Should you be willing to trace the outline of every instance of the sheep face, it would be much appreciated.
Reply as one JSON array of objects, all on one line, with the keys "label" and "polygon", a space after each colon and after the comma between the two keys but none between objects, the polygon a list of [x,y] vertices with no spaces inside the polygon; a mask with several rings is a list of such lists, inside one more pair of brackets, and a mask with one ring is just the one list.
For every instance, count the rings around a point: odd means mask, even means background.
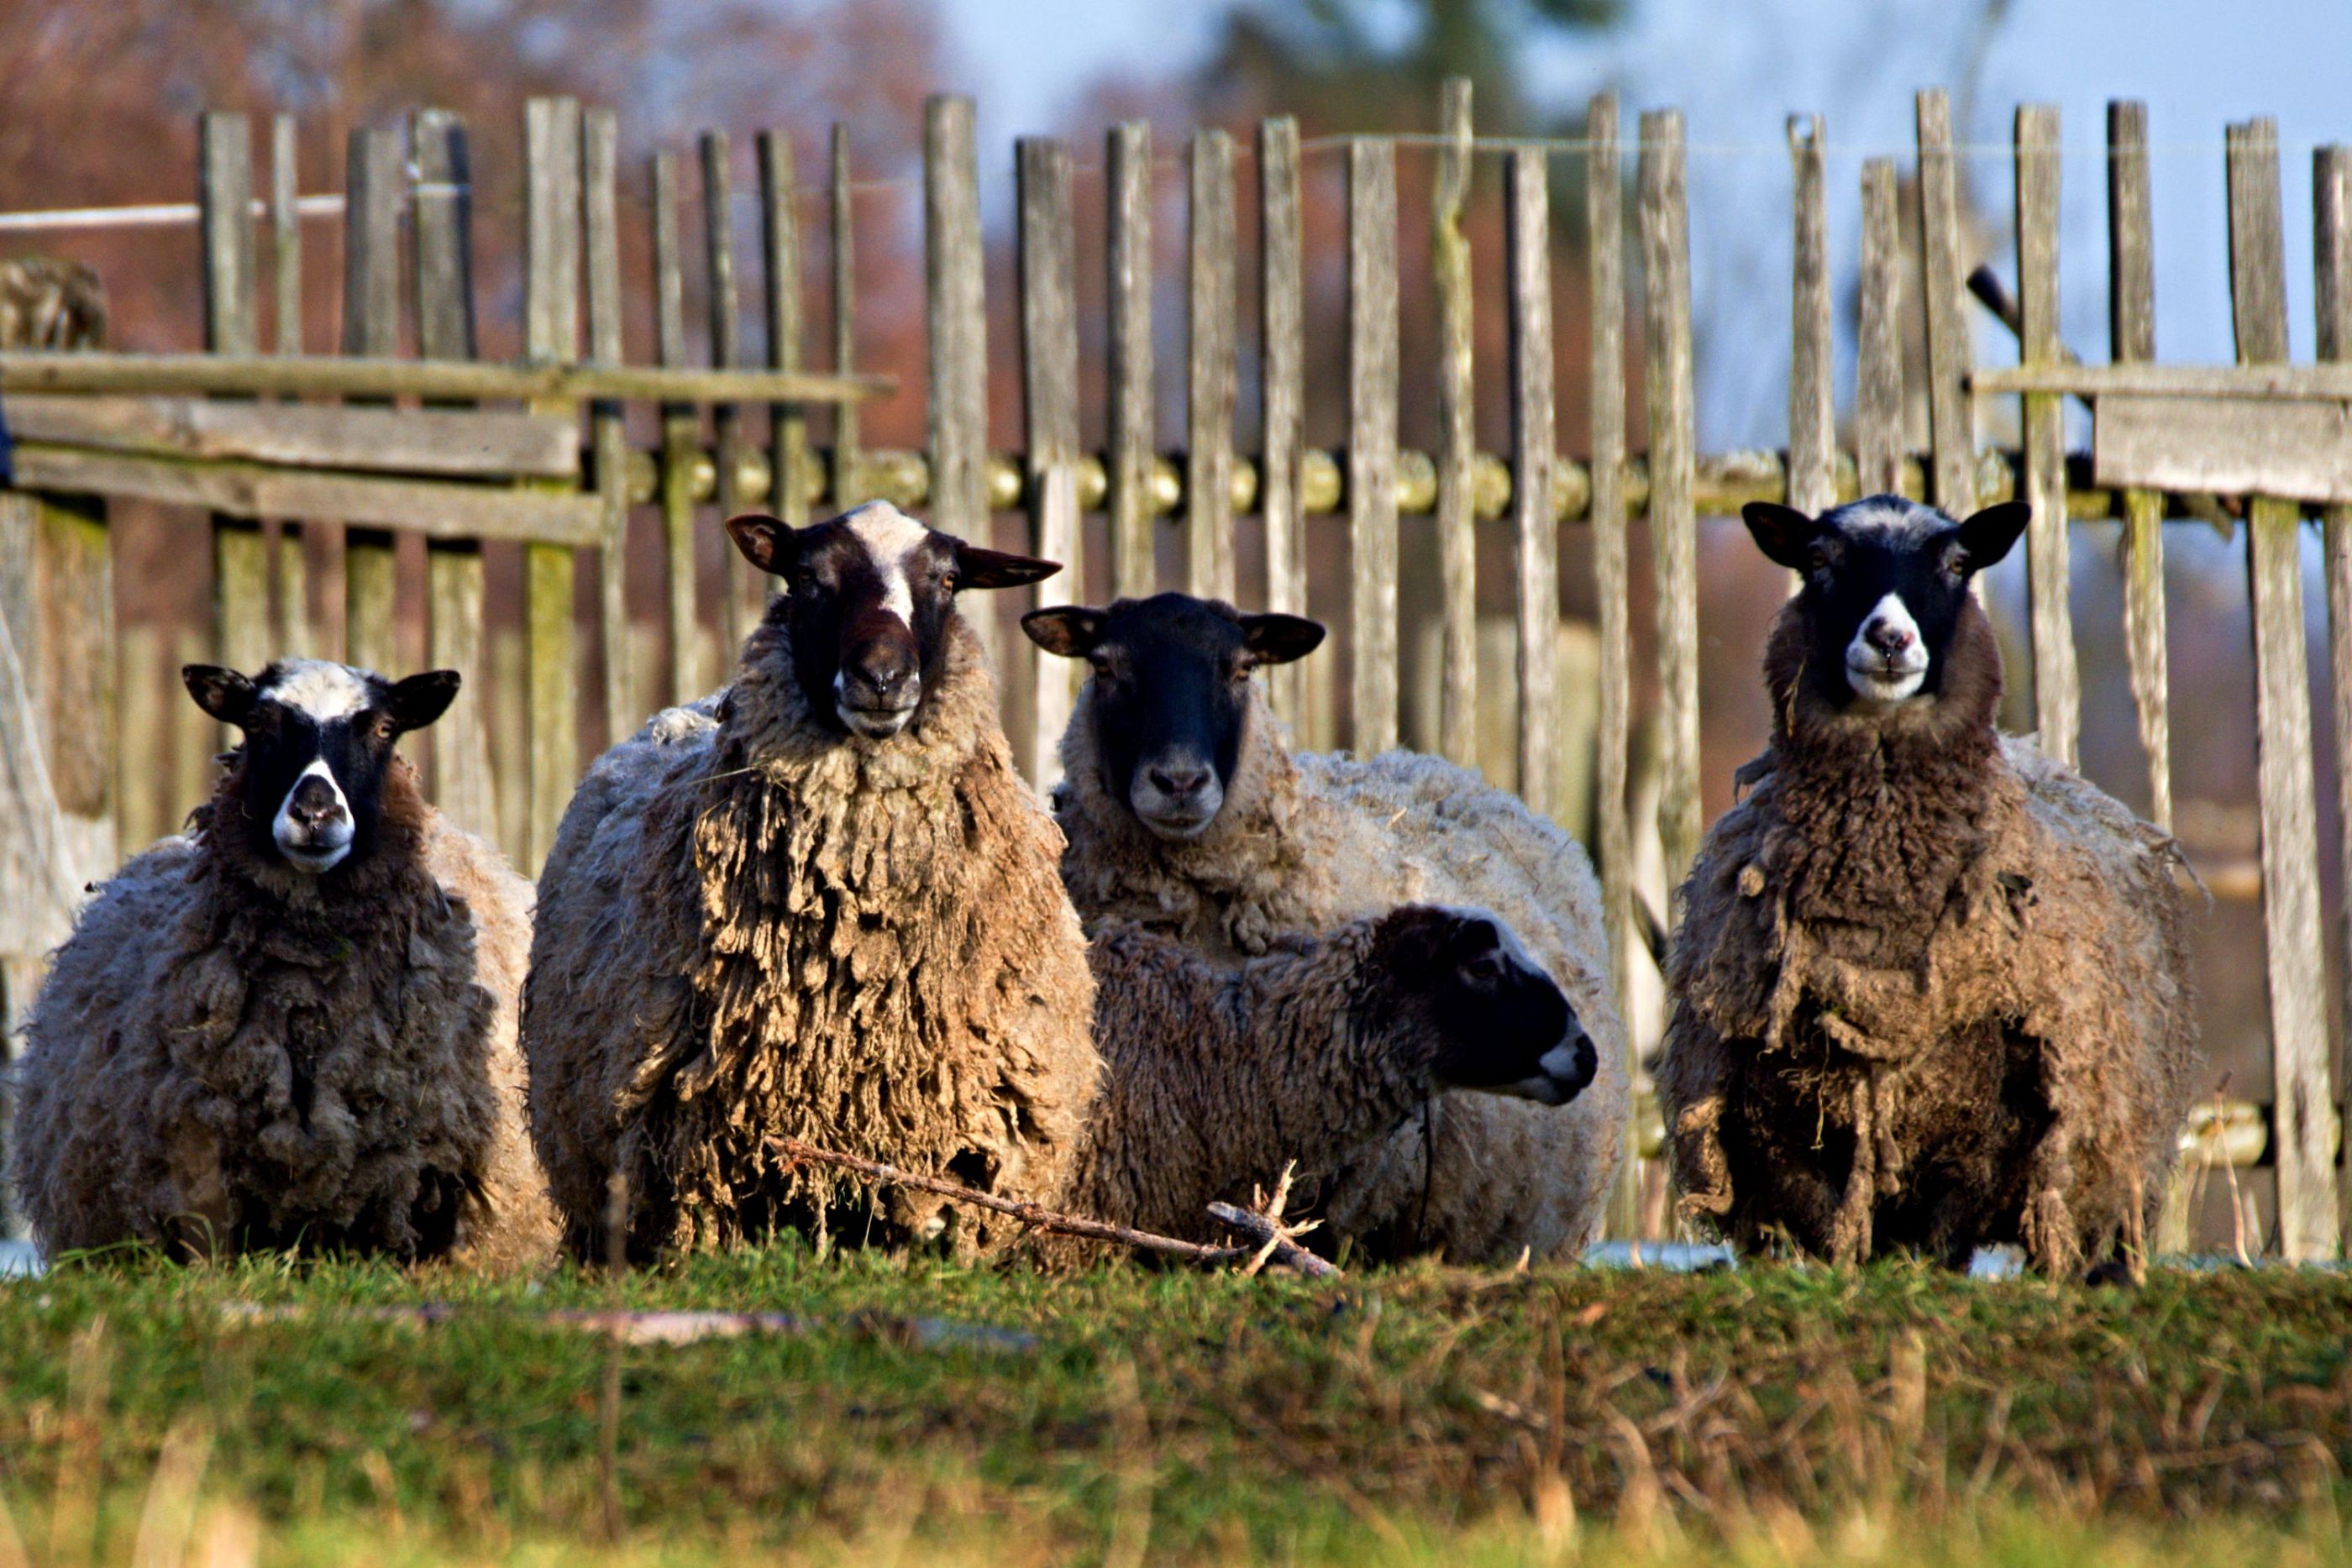
[{"label": "sheep face", "polygon": [[1559,988],[1525,949],[1507,922],[1489,911],[1469,907],[1407,905],[1384,916],[1375,933],[1371,957],[1381,992],[1375,1009],[1410,1026],[1414,1038],[1435,1042],[1434,1078],[1441,1086],[1503,1093],[1556,1106],[1570,1101],[1592,1081],[1598,1066],[1595,1046]]},{"label": "sheep face", "polygon": [[1880,495],[1833,509],[1815,519],[1785,506],[1754,501],[1742,510],[1755,541],[1769,558],[1802,574],[1803,585],[1794,605],[1807,630],[1803,680],[1810,695],[1836,711],[1874,717],[1942,695],[1947,656],[1969,601],[1969,579],[2005,557],[2029,519],[2025,503],[2000,503],[1958,523],[1934,508],[1899,497]]},{"label": "sheep face", "polygon": [[1227,604],[1171,592],[1142,601],[1118,600],[1107,610],[1070,607],[1034,612],[1022,622],[1029,639],[1048,652],[1090,662],[1091,716],[1104,768],[1103,788],[1111,798],[1124,801],[1145,828],[1162,839],[1180,841],[1199,837],[1217,819],[1236,765],[1250,712],[1248,685],[1253,670],[1300,658],[1320,644],[1325,633],[1319,623],[1286,614],[1241,614]]},{"label": "sheep face", "polygon": [[374,847],[380,821],[383,786],[399,735],[430,725],[446,710],[460,686],[457,671],[425,672],[394,683],[371,671],[314,660],[274,662],[254,678],[221,666],[188,665],[183,679],[200,708],[244,732],[237,760],[242,812],[256,853],[315,876],[365,859]]},{"label": "sheep face", "polygon": [[811,712],[826,728],[879,742],[908,727],[938,682],[958,590],[1006,588],[1037,581],[1061,570],[1058,563],[979,548],[929,528],[885,501],[872,501],[834,519],[796,530],[773,517],[749,513],[728,520],[726,529],[744,557],[787,585],[770,615],[789,624],[793,667]]}]

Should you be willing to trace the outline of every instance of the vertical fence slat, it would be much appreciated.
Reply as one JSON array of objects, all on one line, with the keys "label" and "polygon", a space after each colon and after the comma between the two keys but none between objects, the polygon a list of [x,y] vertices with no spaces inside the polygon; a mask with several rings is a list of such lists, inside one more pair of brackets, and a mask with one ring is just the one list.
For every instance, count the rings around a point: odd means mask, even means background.
[{"label": "vertical fence slat", "polygon": [[[626,476],[628,449],[623,407],[617,400],[601,400],[591,407],[591,434],[603,538],[599,552],[599,628],[608,741],[617,741],[635,731],[639,706],[625,601],[626,558],[630,512]],[[613,110],[597,108],[583,114],[582,159],[589,359],[595,363],[618,367],[625,359],[618,196],[618,120]]]},{"label": "vertical fence slat", "polygon": [[[2124,620],[2130,679],[2150,789],[2150,819],[2168,832],[2172,824],[2166,606],[2163,577],[2162,497],[2150,490],[2126,491],[2122,546],[2125,584]],[[2119,100],[2108,108],[2111,361],[2119,363],[2152,361],[2155,355],[2151,208],[2147,105]]]},{"label": "vertical fence slat", "polygon": [[1973,412],[1966,382],[1970,365],[1957,192],[1957,171],[1948,94],[1939,89],[1921,91],[1915,99],[1928,371],[1928,401],[1934,503],[1953,517],[1964,517],[1975,507]]},{"label": "vertical fence slat", "polygon": [[[667,403],[662,406],[658,498],[663,512],[667,606],[666,629],[671,664],[671,700],[689,702],[717,683],[716,661],[706,657],[705,640],[697,612],[697,549],[692,471],[698,455],[699,417],[691,404]],[[679,220],[679,176],[676,154],[660,151],[650,161],[653,214],[656,360],[663,367],[681,368],[686,362],[682,242]]]},{"label": "vertical fence slat", "polygon": [[1899,493],[1905,448],[1901,298],[1902,262],[1897,206],[1897,173],[1893,159],[1875,158],[1865,161],[1862,170],[1862,242],[1854,423],[1859,492],[1863,495]]},{"label": "vertical fence slat", "polygon": [[[2352,360],[2352,149],[2330,144],[2314,151],[2316,349],[2321,361]],[[2324,521],[2324,563],[2328,609],[2330,670],[2339,827],[2339,868],[2352,873],[2352,504],[2327,507]],[[2352,988],[2352,891],[2346,892],[2336,917],[2338,987]],[[2352,1182],[2339,1184],[2339,1235],[2352,1244]],[[2340,1055],[2335,1084],[2340,1092],[2352,1067]],[[2352,890],[2352,874],[2341,885]]]},{"label": "vertical fence slat", "polygon": [[1236,393],[1234,152],[1232,137],[1221,129],[1197,131],[1190,147],[1188,263],[1188,447],[1185,491],[1188,591],[1198,596],[1232,601],[1235,598],[1233,488],[1233,417]]},{"label": "vertical fence slat", "polygon": [[[2300,510],[2293,502],[2256,497],[2249,507],[2249,570],[2255,639],[2262,868],[2276,1117],[2273,1139],[2281,1247],[2289,1260],[2328,1259],[2339,1253],[2320,918],[2315,790],[2299,550]],[[2230,127],[2227,137],[2231,298],[2239,361],[2249,364],[2283,362],[2288,354],[2279,159],[2275,121],[2263,119]]]},{"label": "vertical fence slat", "polygon": [[[526,238],[525,285],[526,356],[533,363],[571,362],[578,356],[581,215],[581,113],[575,99],[541,97],[526,105]],[[533,873],[551,846],[576,778],[578,756],[573,606],[575,557],[568,547],[533,544],[526,548],[527,691],[530,736],[528,844],[523,862]]]},{"label": "vertical fence slat", "polygon": [[[1437,416],[1439,434],[1436,510],[1443,612],[1439,748],[1447,758],[1464,766],[1475,765],[1477,661],[1475,500],[1475,411],[1471,249],[1462,224],[1473,181],[1473,87],[1468,78],[1446,79],[1441,93],[1441,143],[1436,152],[1433,201],[1432,267],[1437,305]],[[1557,640],[1549,620],[1539,627],[1522,616],[1522,670],[1550,667],[1549,652],[1531,654],[1523,639],[1538,633],[1548,643]],[[1531,704],[1525,689],[1521,693],[1522,734]],[[1537,800],[1521,772],[1521,794]]]},{"label": "vertical fence slat", "polygon": [[1649,524],[1656,570],[1660,692],[1660,831],[1668,887],[1676,889],[1675,918],[1679,919],[1679,883],[1696,854],[1700,829],[1695,486],[1696,476],[1690,275],[1683,120],[1678,110],[1656,110],[1642,115],[1639,170],[1642,238],[1645,279],[1646,372],[1650,443]]},{"label": "vertical fence slat", "polygon": [[[296,120],[283,112],[273,119],[270,208],[276,351],[286,356],[303,352],[301,254]],[[271,570],[273,642],[281,653],[310,654],[315,644],[308,606],[308,580],[301,532],[294,525],[281,524],[278,528]]]},{"label": "vertical fence slat", "polygon": [[1349,511],[1351,572],[1353,750],[1368,758],[1397,745],[1398,650],[1397,623],[1397,455],[1399,324],[1396,264],[1397,214],[1395,144],[1384,139],[1366,138],[1349,143],[1348,172],[1350,434],[1346,486]]},{"label": "vertical fence slat", "polygon": [[[201,119],[199,186],[206,348],[216,354],[253,355],[258,348],[255,232],[251,211],[253,186],[249,120],[244,113],[206,113]],[[215,516],[211,524],[214,560],[215,657],[244,672],[255,672],[273,655],[270,629],[268,544],[262,528],[250,519]],[[236,737],[225,727],[224,740],[234,745]]]},{"label": "vertical fence slat", "polygon": [[1631,680],[1630,568],[1623,478],[1625,446],[1623,244],[1618,99],[1612,92],[1591,98],[1586,118],[1586,267],[1591,319],[1589,380],[1590,507],[1601,646],[1596,788],[1606,927],[1612,957],[1612,988],[1621,1010],[1628,998],[1633,874],[1631,829],[1627,791],[1631,740]]},{"label": "vertical fence slat", "polygon": [[1518,705],[1517,763],[1520,794],[1533,809],[1549,813],[1557,809],[1555,771],[1558,632],[1558,525],[1552,511],[1557,448],[1548,157],[1540,149],[1518,148],[1510,152],[1506,212],[1510,268],[1508,292],[1512,425],[1512,497],[1516,553]]},{"label": "vertical fence slat", "polygon": [[[2068,593],[2070,572],[2063,402],[2055,393],[2024,397],[2024,490],[2032,510],[2029,537],[2029,589],[2038,746],[2048,755],[2072,767],[2076,758],[2079,715],[2078,675]],[[2061,171],[2060,115],[2055,105],[2024,105],[2016,110],[2013,133],[2021,363],[2054,364],[2062,359],[2058,285],[2058,227]]]},{"label": "vertical fence slat", "polygon": [[[743,364],[740,303],[735,271],[730,140],[725,131],[705,131],[699,141],[709,340],[713,366],[736,369]],[[766,576],[730,549],[723,553],[719,633],[726,650],[731,653],[756,625],[766,601]],[[743,408],[734,403],[714,408],[718,510],[722,517],[742,511],[748,504],[742,482],[747,444]]]},{"label": "vertical fence slat", "polygon": [[[938,94],[926,100],[924,143],[925,232],[929,313],[929,426],[933,525],[944,532],[984,545],[991,543],[992,527],[986,476],[988,427],[983,260],[972,99],[962,95]],[[997,669],[996,613],[983,603],[965,616]]]},{"label": "vertical fence slat", "polygon": [[1109,477],[1110,560],[1115,597],[1146,597],[1156,589],[1153,484],[1155,463],[1150,137],[1149,122],[1134,121],[1113,126],[1107,140],[1108,309],[1110,314],[1108,376],[1112,457]]},{"label": "vertical fence slat", "polygon": [[[850,374],[855,365],[855,256],[852,170],[848,126],[837,122],[831,128],[831,225],[833,367],[838,374]],[[834,413],[835,448],[831,489],[832,506],[841,511],[865,498],[859,458],[858,407],[852,402],[836,404]]]},{"label": "vertical fence slat", "polygon": [[[396,132],[362,128],[350,133],[347,152],[343,351],[350,355],[389,357],[398,353],[400,340],[400,225],[404,183],[402,148]],[[396,646],[396,560],[392,533],[376,528],[346,529],[344,567],[345,656],[352,664],[393,674],[399,661]]]},{"label": "vertical fence slat", "polygon": [[1787,131],[1793,168],[1792,371],[1790,390],[1788,472],[1789,506],[1815,516],[1835,504],[1835,454],[1831,308],[1823,162],[1823,120],[1817,115],[1790,117]]},{"label": "vertical fence slat", "polygon": [[[1261,400],[1262,425],[1260,497],[1266,547],[1266,609],[1303,616],[1307,612],[1307,569],[1300,473],[1304,449],[1304,276],[1297,121],[1284,116],[1262,121],[1257,141],[1261,211]],[[1303,719],[1303,673],[1295,663],[1276,667],[1270,684],[1275,712],[1296,727]]]},{"label": "vertical fence slat", "polygon": [[[465,684],[453,708],[428,730],[433,792],[436,806],[462,827],[495,839],[499,824],[487,726],[488,670],[483,660],[484,567],[478,542],[435,539],[426,541],[428,665],[462,671]],[[471,277],[469,154],[463,121],[447,110],[427,110],[412,119],[411,143],[419,185],[415,207],[415,306],[420,354],[429,361],[470,361],[477,353],[477,323]]]},{"label": "vertical fence slat", "polygon": [[[765,320],[770,369],[797,372],[803,366],[803,312],[798,183],[790,133],[772,130],[761,132],[756,142],[760,173]],[[772,405],[771,503],[776,516],[796,528],[808,522],[807,433],[805,409],[796,402]]]},{"label": "vertical fence slat", "polygon": [[[1063,576],[1036,587],[1034,603],[1086,599],[1080,546],[1077,462],[1079,455],[1078,349],[1076,288],[1076,228],[1072,190],[1074,162],[1069,147],[1059,141],[1032,138],[1019,141],[1017,152],[1021,339],[1033,550],[1064,564]],[[1028,763],[1029,776],[1042,790],[1059,779],[1058,745],[1070,715],[1082,664],[1032,648],[1036,708]]]}]

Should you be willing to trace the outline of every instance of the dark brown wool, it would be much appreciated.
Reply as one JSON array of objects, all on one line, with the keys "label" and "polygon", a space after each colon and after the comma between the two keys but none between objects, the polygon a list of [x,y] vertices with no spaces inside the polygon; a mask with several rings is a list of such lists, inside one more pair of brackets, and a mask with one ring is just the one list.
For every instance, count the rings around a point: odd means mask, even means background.
[{"label": "dark brown wool", "polygon": [[289,1246],[383,1252],[408,1260],[450,1256],[495,1268],[529,1264],[552,1249],[553,1221],[527,1140],[515,1016],[529,936],[530,890],[488,847],[446,825],[422,799],[404,759],[388,763],[375,852],[320,878],[298,873],[215,821],[241,809],[241,750],[184,838],[167,840],[133,860],[99,892],[58,957],[28,1025],[15,1174],[40,1242],[50,1252],[140,1239],[194,1253]]},{"label": "dark brown wool", "polygon": [[1741,772],[1754,791],[1712,828],[1686,885],[1687,912],[1666,967],[1673,1004],[1657,1078],[1684,1206],[1748,1245],[1781,1229],[1806,1249],[1843,1260],[1911,1248],[1960,1265],[1979,1245],[2021,1243],[2035,1267],[2062,1275],[2145,1233],[2161,1203],[2198,1058],[2173,843],[2076,776],[1992,727],[2001,674],[1990,623],[1971,601],[1954,631],[1942,695],[1877,720],[1831,709],[1798,678],[1808,636],[1798,603],[1781,612],[1764,659],[1776,719],[1770,749]]}]

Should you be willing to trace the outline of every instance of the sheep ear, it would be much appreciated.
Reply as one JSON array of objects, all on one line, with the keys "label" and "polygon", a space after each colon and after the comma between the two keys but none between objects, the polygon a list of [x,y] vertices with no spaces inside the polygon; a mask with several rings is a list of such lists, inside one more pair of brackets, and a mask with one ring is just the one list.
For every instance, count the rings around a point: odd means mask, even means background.
[{"label": "sheep ear", "polygon": [[1777,564],[1801,571],[1810,568],[1809,547],[1821,531],[1821,523],[1800,510],[1776,503],[1753,500],[1742,507],[1742,517],[1761,552]]},{"label": "sheep ear", "polygon": [[1964,556],[1965,570],[1972,572],[1990,568],[2008,554],[2031,520],[2031,507],[2027,502],[2011,500],[1979,510],[1958,526],[1958,536]]},{"label": "sheep ear", "polygon": [[1048,578],[1063,570],[1059,562],[981,548],[957,540],[955,545],[957,585],[960,590],[988,590],[1026,585]]},{"label": "sheep ear", "polygon": [[1033,611],[1022,618],[1023,631],[1036,646],[1051,653],[1068,658],[1085,657],[1099,645],[1108,619],[1104,612],[1078,605]]},{"label": "sheep ear", "polygon": [[422,673],[401,680],[392,687],[387,706],[398,732],[407,732],[428,727],[446,712],[461,686],[460,672],[446,669]]},{"label": "sheep ear", "polygon": [[728,518],[723,527],[741,555],[763,572],[788,579],[797,560],[797,539],[793,529],[781,519],[765,514],[747,513]]},{"label": "sheep ear", "polygon": [[1316,650],[1325,641],[1327,631],[1321,623],[1303,617],[1270,612],[1242,616],[1244,647],[1258,665],[1273,665],[1297,661]]},{"label": "sheep ear", "polygon": [[257,689],[249,677],[225,666],[188,664],[182,671],[183,681],[194,701],[207,715],[223,723],[242,727],[251,719],[257,699]]}]

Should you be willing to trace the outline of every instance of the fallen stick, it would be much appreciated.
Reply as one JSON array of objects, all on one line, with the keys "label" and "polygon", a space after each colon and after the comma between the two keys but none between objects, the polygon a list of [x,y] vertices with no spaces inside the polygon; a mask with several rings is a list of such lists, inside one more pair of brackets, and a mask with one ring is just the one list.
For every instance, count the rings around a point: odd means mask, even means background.
[{"label": "fallen stick", "polygon": [[791,1158],[832,1166],[880,1182],[916,1189],[1003,1214],[1035,1229],[1053,1234],[1111,1242],[1213,1266],[1250,1263],[1271,1240],[1275,1244],[1269,1259],[1309,1278],[1333,1278],[1341,1273],[1336,1266],[1288,1240],[1272,1218],[1223,1203],[1210,1205],[1211,1217],[1251,1238],[1253,1245],[1237,1247],[1192,1242],[1083,1217],[1061,1213],[1034,1203],[1003,1198],[942,1178],[907,1172],[882,1163],[823,1149],[792,1137],[778,1135],[768,1139],[769,1146]]}]

